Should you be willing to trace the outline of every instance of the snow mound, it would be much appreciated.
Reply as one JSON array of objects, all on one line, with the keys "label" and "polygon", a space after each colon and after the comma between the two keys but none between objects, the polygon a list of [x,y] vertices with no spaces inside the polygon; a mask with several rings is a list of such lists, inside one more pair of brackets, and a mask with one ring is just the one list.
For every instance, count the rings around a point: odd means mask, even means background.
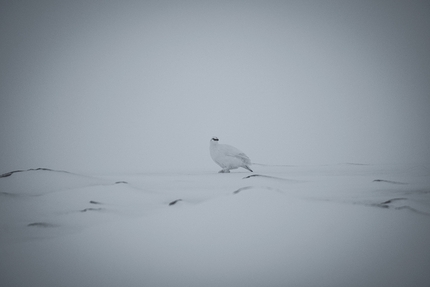
[{"label": "snow mound", "polygon": [[[428,245],[430,238],[430,181],[425,169],[395,166],[339,165],[330,166],[294,167],[290,166],[262,167],[251,177],[248,173],[234,172],[229,174],[189,173],[143,174],[90,177],[44,170],[18,173],[0,179],[2,190],[0,205],[1,224],[0,243],[0,283],[4,286],[271,286],[427,286],[429,281],[430,251]],[[30,191],[22,187],[35,187]]]}]

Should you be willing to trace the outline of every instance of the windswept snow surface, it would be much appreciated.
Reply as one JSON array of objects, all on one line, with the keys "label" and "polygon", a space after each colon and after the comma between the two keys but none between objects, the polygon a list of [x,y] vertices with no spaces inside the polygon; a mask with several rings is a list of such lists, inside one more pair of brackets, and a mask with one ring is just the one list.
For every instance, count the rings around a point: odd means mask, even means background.
[{"label": "windswept snow surface", "polygon": [[254,173],[236,171],[229,174],[219,174],[215,171],[200,172],[141,173],[121,175],[86,175],[48,170],[29,170],[0,177],[0,286],[46,286],[161,286],[388,286],[430,286],[430,170],[428,165],[373,165],[341,164],[327,166],[272,166],[254,165]]}]

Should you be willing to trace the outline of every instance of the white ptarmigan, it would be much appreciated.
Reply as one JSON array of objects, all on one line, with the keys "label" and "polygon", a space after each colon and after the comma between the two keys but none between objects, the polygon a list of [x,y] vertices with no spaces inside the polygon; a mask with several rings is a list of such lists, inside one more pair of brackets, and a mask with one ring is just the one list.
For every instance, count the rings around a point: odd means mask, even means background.
[{"label": "white ptarmigan", "polygon": [[210,154],[212,158],[218,165],[222,167],[222,170],[218,173],[229,173],[231,169],[236,169],[240,167],[244,168],[252,172],[253,172],[249,167],[251,164],[249,157],[241,151],[234,147],[229,145],[223,144],[218,143],[219,139],[217,137],[213,137],[210,141]]}]

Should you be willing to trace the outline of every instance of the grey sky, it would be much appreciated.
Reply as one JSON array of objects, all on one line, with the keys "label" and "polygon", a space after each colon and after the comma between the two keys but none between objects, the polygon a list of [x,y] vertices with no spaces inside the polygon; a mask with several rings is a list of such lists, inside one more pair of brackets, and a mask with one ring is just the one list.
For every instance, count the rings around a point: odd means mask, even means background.
[{"label": "grey sky", "polygon": [[8,1],[0,11],[0,118],[1,150],[0,173],[19,168],[44,167],[78,170],[105,171],[137,171],[184,168],[218,169],[209,156],[209,140],[213,136],[244,151],[254,162],[280,164],[327,164],[343,162],[377,163],[430,161],[430,36],[430,8],[427,1],[127,1]]}]

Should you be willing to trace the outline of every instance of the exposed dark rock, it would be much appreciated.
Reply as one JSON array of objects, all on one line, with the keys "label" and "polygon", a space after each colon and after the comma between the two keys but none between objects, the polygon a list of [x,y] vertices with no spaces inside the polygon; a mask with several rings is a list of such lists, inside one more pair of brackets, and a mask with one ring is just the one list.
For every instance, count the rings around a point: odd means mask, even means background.
[{"label": "exposed dark rock", "polygon": [[39,227],[48,228],[57,227],[57,225],[49,223],[43,222],[34,222],[36,223],[31,223],[26,226],[31,227]]},{"label": "exposed dark rock", "polygon": [[272,179],[283,181],[289,182],[292,183],[297,183],[302,181],[289,179],[284,178],[271,176],[258,174],[253,174],[248,176],[247,176],[241,179],[248,179],[254,177],[260,177]]},{"label": "exposed dark rock", "polygon": [[403,200],[407,200],[407,198],[395,198],[391,199],[381,203],[382,204],[388,204],[393,202],[394,201]]},{"label": "exposed dark rock", "polygon": [[245,186],[247,187],[243,187],[238,189],[233,192],[233,194],[236,194],[243,190],[245,190],[253,188],[253,186]]},{"label": "exposed dark rock", "polygon": [[393,201],[406,200],[408,199],[406,198],[395,198],[388,200],[378,204],[376,204],[374,205],[380,207],[385,208],[390,208],[389,204],[393,202]]},{"label": "exposed dark rock", "polygon": [[399,182],[387,180],[380,179],[376,179],[372,181],[375,182],[382,182],[394,184],[400,184],[404,185],[409,183],[407,183]]},{"label": "exposed dark rock", "polygon": [[36,169],[19,170],[17,170],[5,173],[0,175],[0,178],[8,177],[15,173],[30,171],[38,171],[43,170],[41,171],[46,171],[61,172],[68,173],[70,172],[59,170],[55,170],[47,168],[34,168]]},{"label": "exposed dark rock", "polygon": [[[396,201],[408,200],[408,198],[392,198],[394,199],[390,199],[381,203],[376,204],[372,204],[372,206],[374,206],[388,209],[399,210],[408,210],[422,215],[429,216],[430,216],[430,213],[424,212],[407,205],[395,206],[389,205],[392,203]],[[407,202],[404,203],[407,204]]]},{"label": "exposed dark rock", "polygon": [[95,211],[100,211],[104,209],[102,208],[86,208],[82,210],[80,210],[80,212]]},{"label": "exposed dark rock", "polygon": [[264,175],[257,174],[254,174],[247,176],[242,179],[245,179],[253,177],[261,177],[274,179],[283,180],[287,180],[287,179],[276,177]]},{"label": "exposed dark rock", "polygon": [[176,200],[175,200],[169,203],[169,206],[171,206],[175,204],[180,201],[182,201],[182,199],[178,199]]}]

